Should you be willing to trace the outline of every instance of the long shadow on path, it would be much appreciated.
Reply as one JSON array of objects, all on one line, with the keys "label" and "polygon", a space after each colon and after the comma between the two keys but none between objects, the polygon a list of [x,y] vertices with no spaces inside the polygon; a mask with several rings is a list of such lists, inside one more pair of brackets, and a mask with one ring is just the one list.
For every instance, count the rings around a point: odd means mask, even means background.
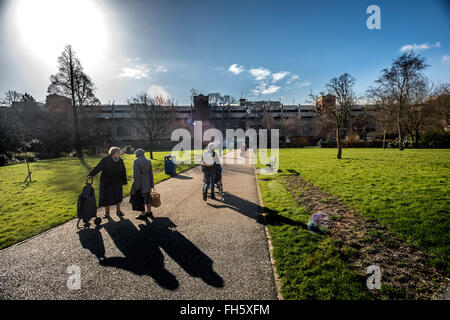
[{"label": "long shadow on path", "polygon": [[138,229],[129,219],[122,218],[117,222],[111,219],[102,226],[112,238],[117,248],[123,253],[124,257],[108,257],[99,260],[101,265],[107,267],[113,267],[123,269],[138,275],[147,275],[153,278],[159,286],[169,290],[175,290],[179,287],[179,283],[176,277],[165,268],[164,263],[164,257],[161,248],[191,276],[200,278],[209,285],[216,287],[224,287],[223,279],[213,270],[213,261],[190,241],[175,229],[176,225],[168,218],[160,217],[162,218],[155,218],[152,223],[146,219],[143,224],[138,225]]},{"label": "long shadow on path", "polygon": [[[306,224],[302,222],[293,220],[287,217],[282,215],[277,211],[265,207],[261,207],[260,205],[227,192],[222,203],[221,204],[207,203],[210,206],[217,209],[224,208],[228,208],[248,217],[254,219],[258,222],[267,225],[281,225],[285,224],[294,226],[298,226],[304,229],[308,228]],[[263,211],[266,215],[263,217],[262,215]]]},{"label": "long shadow on path", "polygon": [[78,231],[80,242],[83,248],[87,249],[99,259],[99,260],[104,259],[105,255],[105,251],[104,242],[100,231],[100,227],[96,227],[92,229],[89,228]]}]

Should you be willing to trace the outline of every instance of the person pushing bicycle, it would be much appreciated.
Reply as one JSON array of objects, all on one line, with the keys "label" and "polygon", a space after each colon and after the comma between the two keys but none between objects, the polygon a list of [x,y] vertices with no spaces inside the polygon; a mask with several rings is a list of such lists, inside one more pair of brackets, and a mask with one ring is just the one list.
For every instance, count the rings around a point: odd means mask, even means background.
[{"label": "person pushing bicycle", "polygon": [[217,171],[221,172],[222,169],[220,163],[220,159],[216,151],[216,145],[212,142],[208,144],[208,145],[202,156],[202,169],[204,176],[203,196],[203,200],[206,201],[207,197],[208,189],[211,188],[211,199],[216,199],[214,192],[214,187],[216,180],[217,175]]}]

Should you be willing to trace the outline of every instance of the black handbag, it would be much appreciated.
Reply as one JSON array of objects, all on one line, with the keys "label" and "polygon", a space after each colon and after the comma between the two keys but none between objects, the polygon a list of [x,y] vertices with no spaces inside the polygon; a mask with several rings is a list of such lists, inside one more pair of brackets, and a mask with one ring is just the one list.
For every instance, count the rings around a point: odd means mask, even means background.
[{"label": "black handbag", "polygon": [[144,198],[140,190],[137,190],[135,193],[130,196],[130,198],[129,202],[131,203],[133,212],[134,211],[137,211],[144,212],[145,210]]},{"label": "black handbag", "polygon": [[[92,186],[92,179],[86,181],[86,185],[84,186],[82,191],[78,198],[77,203],[77,216],[78,220],[77,227],[81,219],[86,223],[92,218],[97,217],[97,206],[94,189]],[[93,221],[97,225],[101,223],[101,219],[97,218]]]}]

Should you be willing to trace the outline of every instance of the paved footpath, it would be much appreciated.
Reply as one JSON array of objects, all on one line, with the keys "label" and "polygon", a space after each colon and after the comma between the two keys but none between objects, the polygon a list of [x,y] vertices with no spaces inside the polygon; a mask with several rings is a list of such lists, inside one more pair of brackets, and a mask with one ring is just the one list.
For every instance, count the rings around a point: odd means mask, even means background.
[{"label": "paved footpath", "polygon": [[[155,218],[147,221],[136,220],[126,197],[123,202],[124,217],[118,218],[113,207],[110,220],[103,220],[100,228],[93,227],[80,231],[76,227],[75,219],[21,243],[0,251],[0,299],[276,299],[276,295],[266,236],[263,226],[257,222],[258,210],[258,196],[253,166],[249,164],[230,165],[224,165],[223,183],[226,194],[224,201],[209,200],[205,202],[201,198],[202,176],[201,168],[197,167],[158,184],[156,188],[161,193],[162,207],[153,209]],[[72,265],[79,266],[81,285],[80,290],[68,290],[67,283],[69,276],[66,269]],[[104,215],[101,209],[98,214]],[[234,157],[234,153],[226,156]]]}]

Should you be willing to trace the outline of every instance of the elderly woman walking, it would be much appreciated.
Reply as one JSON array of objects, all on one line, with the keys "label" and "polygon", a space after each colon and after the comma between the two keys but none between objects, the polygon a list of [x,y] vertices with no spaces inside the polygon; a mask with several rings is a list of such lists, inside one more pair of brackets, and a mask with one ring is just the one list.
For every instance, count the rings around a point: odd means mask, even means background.
[{"label": "elderly woman walking", "polygon": [[101,159],[97,166],[90,171],[87,177],[89,179],[91,178],[101,171],[100,182],[99,203],[99,207],[105,207],[105,214],[103,218],[108,218],[110,213],[110,205],[116,205],[116,212],[118,216],[123,216],[123,213],[121,212],[120,205],[123,199],[123,185],[127,185],[127,180],[126,169],[123,161],[120,157],[121,150],[117,147],[111,147],[109,150],[109,155]]},{"label": "elderly woman walking", "polygon": [[136,159],[134,160],[133,167],[133,184],[132,184],[130,201],[131,203],[131,198],[135,198],[135,195],[140,193],[142,197],[147,210],[145,212],[142,207],[141,214],[136,217],[138,219],[144,219],[148,216],[152,217],[153,215],[151,209],[151,199],[150,192],[153,187],[154,189],[154,183],[151,160],[147,159],[145,156],[145,151],[142,149],[137,149],[135,152]]}]

